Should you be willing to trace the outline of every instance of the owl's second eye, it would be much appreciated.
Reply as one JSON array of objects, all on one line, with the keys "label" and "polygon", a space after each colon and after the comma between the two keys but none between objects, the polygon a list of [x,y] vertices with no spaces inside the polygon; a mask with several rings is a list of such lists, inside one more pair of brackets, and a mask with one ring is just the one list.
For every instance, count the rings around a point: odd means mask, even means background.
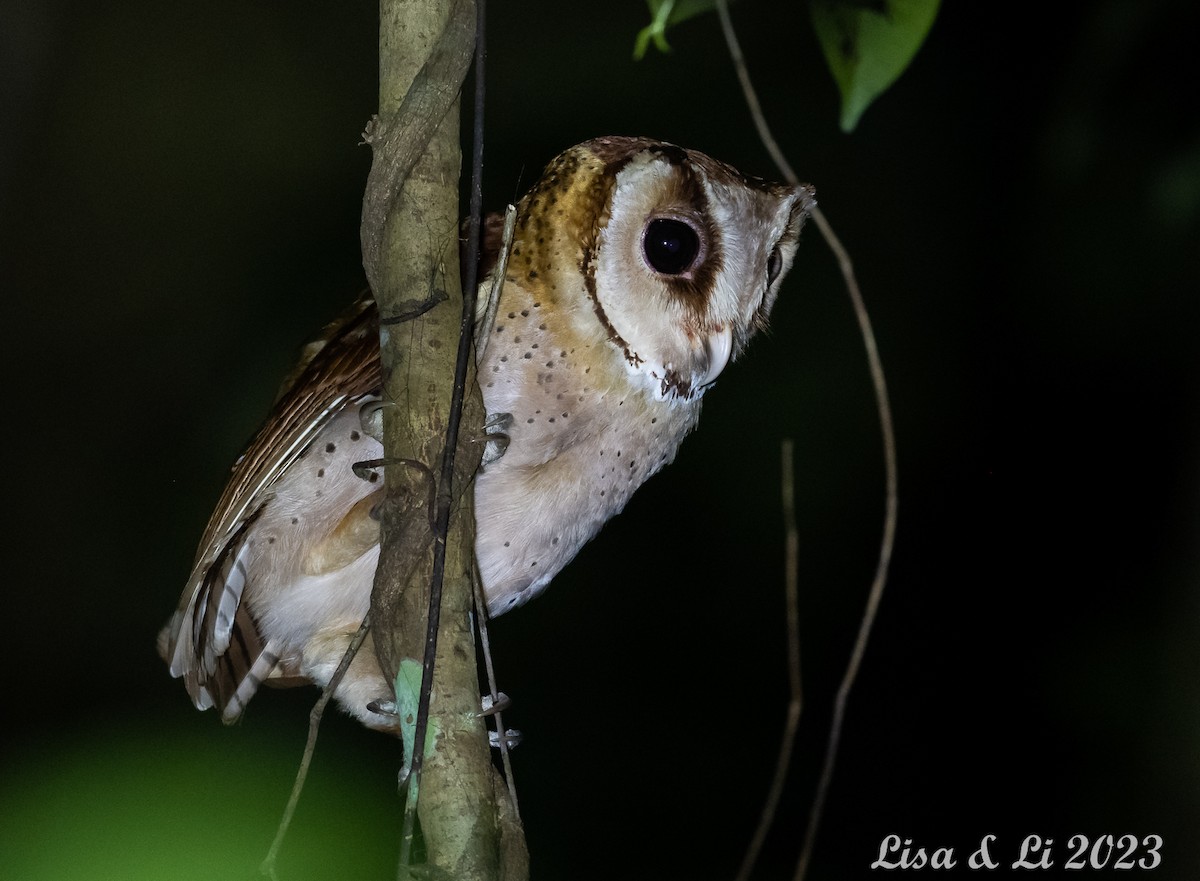
[{"label": "owl's second eye", "polygon": [[768,286],[774,283],[782,268],[782,256],[777,245],[771,253],[769,257],[767,266],[768,282]]},{"label": "owl's second eye", "polygon": [[693,267],[701,248],[699,235],[693,227],[684,221],[672,218],[658,218],[651,221],[644,231],[642,247],[647,262],[652,269],[664,275],[679,275],[686,272]]}]

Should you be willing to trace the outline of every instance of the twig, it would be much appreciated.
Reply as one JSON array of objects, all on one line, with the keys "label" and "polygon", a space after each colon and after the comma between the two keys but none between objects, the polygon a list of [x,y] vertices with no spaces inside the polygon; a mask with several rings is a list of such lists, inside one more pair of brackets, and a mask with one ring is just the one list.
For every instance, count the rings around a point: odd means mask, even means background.
[{"label": "twig", "polygon": [[798,534],[795,517],[793,459],[793,441],[789,437],[781,442],[781,500],[785,531],[785,589],[790,697],[784,729],[781,739],[774,776],[755,832],[748,847],[737,876],[737,881],[748,881],[774,819],[778,805],[783,793],[803,706],[798,599]]},{"label": "twig", "polygon": [[[876,397],[884,452],[886,479],[886,503],[884,524],[877,567],[852,653],[838,691],[821,774],[810,815],[803,848],[794,875],[796,881],[802,881],[808,866],[834,767],[849,695],[857,675],[884,590],[894,543],[898,506],[898,489],[895,438],[886,382],[873,331],[849,255],[819,208],[813,208],[813,219],[837,259],[860,327]],[[725,38],[759,137],[787,182],[796,186],[798,179],[770,131],[754,88],[728,12],[726,0],[717,0],[717,8]]]},{"label": "twig", "polygon": [[[472,293],[472,319],[475,313],[475,298],[477,294],[479,259],[479,235],[482,211],[482,194],[481,190],[484,105],[484,76],[486,55],[485,32],[486,0],[477,0],[477,31],[476,35],[474,129],[471,204],[471,239],[468,243],[467,283]],[[475,331],[476,358],[481,361],[494,324],[506,272],[509,250],[515,230],[516,208],[511,204],[506,207],[502,238],[483,321]],[[488,630],[486,602],[483,593],[477,564],[473,571],[472,584],[476,610],[476,621],[493,707],[500,705]],[[520,823],[520,815],[510,755],[501,712],[497,709],[494,715],[500,752],[514,817]]]},{"label": "twig", "polygon": [[479,236],[482,208],[484,69],[485,46],[483,37],[485,0],[476,0],[475,38],[475,92],[470,214],[468,223],[466,271],[463,287],[463,302],[453,386],[438,484],[436,527],[421,688],[413,740],[412,760],[407,779],[410,797],[406,799],[402,830],[399,877],[403,878],[410,863],[426,731],[428,723],[440,622],[447,538],[453,498],[453,472],[468,374],[470,369],[479,257]]},{"label": "twig", "polygon": [[[481,579],[476,565],[472,582],[476,607],[476,619],[492,705],[497,706],[499,702],[499,694],[490,647],[490,639],[488,631],[486,603],[481,587]],[[501,713],[498,709],[494,714],[498,738],[498,744],[513,811],[516,822],[520,823],[520,814],[508,743]]]},{"label": "twig", "polygon": [[315,746],[323,713],[370,630],[369,620],[365,617],[358,630],[350,642],[338,665],[318,700],[310,712],[309,731],[306,745],[289,798],[272,844],[266,857],[260,866],[260,872],[275,880],[277,876],[275,870],[277,856],[289,828],[302,791],[315,750]]},{"label": "twig", "polygon": [[501,244],[489,291],[489,296],[484,316],[475,329],[475,338],[477,354],[477,360],[482,361],[490,340],[497,314],[500,295],[504,284],[511,245],[515,231],[516,207],[510,203],[506,208]]}]

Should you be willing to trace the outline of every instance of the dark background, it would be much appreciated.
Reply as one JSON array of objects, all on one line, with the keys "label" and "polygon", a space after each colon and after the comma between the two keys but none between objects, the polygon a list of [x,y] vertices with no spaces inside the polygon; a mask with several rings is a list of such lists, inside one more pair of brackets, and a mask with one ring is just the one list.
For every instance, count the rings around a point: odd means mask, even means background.
[{"label": "dark background", "polygon": [[[837,98],[803,7],[743,0],[733,12],[768,114],[788,155],[855,256],[889,376],[899,442],[901,513],[893,573],[858,683],[811,878],[865,878],[885,834],[956,849],[963,874],[967,855],[990,832],[1007,866],[1025,834],[1052,837],[1059,867],[1071,834],[1163,836],[1161,878],[1200,878],[1200,658],[1197,289],[1200,272],[1200,145],[1195,14],[1186,1],[946,5],[913,66],[847,136],[837,130]],[[154,653],[154,634],[173,608],[201,531],[231,463],[261,418],[298,344],[359,289],[358,213],[369,156],[357,137],[377,101],[373,3],[76,3],[0,1],[0,216],[7,424],[3,611],[6,719],[0,767],[0,876],[27,879],[254,878],[287,795],[315,691],[267,692],[233,730],[195,711]],[[828,250],[810,228],[775,313],[774,325],[708,399],[703,428],[539,600],[493,626],[501,686],[516,698],[507,721],[526,733],[515,766],[536,879],[732,877],[766,792],[786,700],[778,450],[781,437],[795,438],[806,704],[793,775],[759,878],[789,878],[841,676],[874,566],[883,508],[882,458],[869,380],[853,317]],[[523,192],[557,151],[597,134],[646,134],[700,149],[764,177],[773,173],[749,123],[714,16],[672,31],[673,55],[629,61],[634,35],[649,17],[642,2],[567,4],[545,1],[491,6],[486,203],[496,209]],[[392,877],[397,837],[396,742],[331,717],[280,869],[286,880]]]}]

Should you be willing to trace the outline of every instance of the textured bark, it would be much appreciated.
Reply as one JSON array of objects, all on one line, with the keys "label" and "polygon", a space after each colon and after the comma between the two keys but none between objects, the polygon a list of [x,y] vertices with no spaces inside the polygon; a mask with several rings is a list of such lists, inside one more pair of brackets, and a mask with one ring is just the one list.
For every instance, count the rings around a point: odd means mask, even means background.
[{"label": "textured bark", "polygon": [[[399,463],[386,466],[387,501],[383,508],[381,554],[370,611],[376,655],[393,680],[403,658],[422,661],[435,539],[434,501],[448,418],[462,311],[458,253],[459,110],[457,96],[473,50],[474,0],[380,0],[380,115],[366,133],[374,154],[363,211],[364,266],[380,309],[384,395],[384,455]],[[499,843],[487,736],[481,720],[474,645],[469,619],[474,542],[471,479],[480,458],[478,445],[466,440],[459,444],[454,485],[455,502],[446,543],[445,574],[430,728],[420,789],[419,816],[431,875],[465,880],[499,878]],[[468,380],[461,439],[482,434],[482,404],[473,372]]]}]

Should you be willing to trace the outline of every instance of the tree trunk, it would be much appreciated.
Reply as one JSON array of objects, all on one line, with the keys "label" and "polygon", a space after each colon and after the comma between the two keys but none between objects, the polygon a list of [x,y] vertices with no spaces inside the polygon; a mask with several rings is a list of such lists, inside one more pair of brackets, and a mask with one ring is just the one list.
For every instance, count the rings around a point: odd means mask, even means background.
[{"label": "tree trunk", "polygon": [[[384,397],[384,438],[387,498],[383,507],[381,551],[370,611],[376,655],[393,682],[403,660],[422,661],[435,545],[435,499],[449,414],[462,311],[458,250],[459,110],[458,93],[473,50],[474,0],[380,0],[380,114],[366,134],[375,155],[364,199],[363,230],[364,266],[380,310]],[[487,735],[481,719],[474,644],[470,621],[474,536],[471,479],[479,461],[479,446],[468,439],[482,434],[482,403],[472,368],[469,378],[454,478],[452,515],[446,541],[443,598],[418,813],[431,874],[469,881],[500,878],[499,832]]]}]

